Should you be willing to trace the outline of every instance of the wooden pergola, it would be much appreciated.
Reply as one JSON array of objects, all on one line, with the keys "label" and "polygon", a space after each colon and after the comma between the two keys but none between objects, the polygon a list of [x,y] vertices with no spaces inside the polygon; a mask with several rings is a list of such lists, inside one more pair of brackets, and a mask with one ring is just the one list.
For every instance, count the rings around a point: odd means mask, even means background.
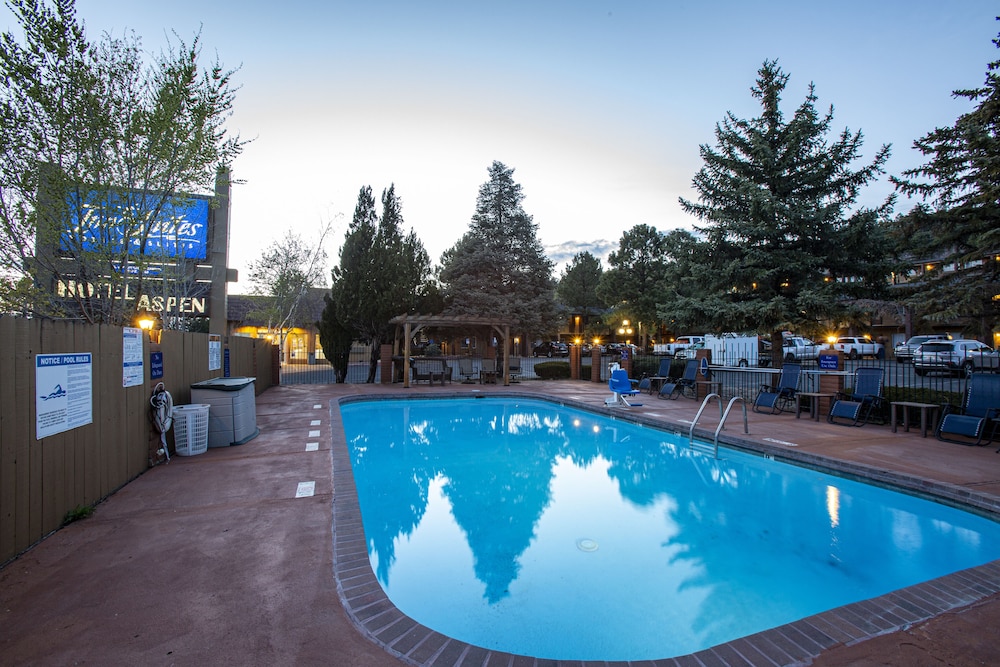
[{"label": "wooden pergola", "polygon": [[509,368],[510,352],[509,340],[510,332],[510,323],[492,318],[462,315],[435,315],[405,314],[394,317],[389,322],[396,326],[394,340],[398,342],[401,327],[403,336],[403,348],[402,352],[405,365],[403,376],[403,386],[407,389],[410,385],[410,375],[408,366],[410,357],[410,343],[413,337],[422,329],[428,327],[453,328],[481,328],[493,331],[502,342],[503,348],[503,377],[505,386],[509,386],[510,382],[509,374],[505,370]]}]

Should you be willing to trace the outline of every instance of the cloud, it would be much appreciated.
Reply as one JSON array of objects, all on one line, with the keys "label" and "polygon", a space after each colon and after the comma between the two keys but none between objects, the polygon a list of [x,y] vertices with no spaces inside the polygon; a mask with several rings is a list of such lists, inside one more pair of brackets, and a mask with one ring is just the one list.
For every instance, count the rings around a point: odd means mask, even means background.
[{"label": "cloud", "polygon": [[557,273],[561,271],[564,266],[570,263],[577,254],[587,251],[602,261],[603,268],[607,268],[607,256],[618,247],[618,241],[601,239],[593,241],[568,241],[553,245],[547,245],[543,248],[547,256],[555,263]]}]

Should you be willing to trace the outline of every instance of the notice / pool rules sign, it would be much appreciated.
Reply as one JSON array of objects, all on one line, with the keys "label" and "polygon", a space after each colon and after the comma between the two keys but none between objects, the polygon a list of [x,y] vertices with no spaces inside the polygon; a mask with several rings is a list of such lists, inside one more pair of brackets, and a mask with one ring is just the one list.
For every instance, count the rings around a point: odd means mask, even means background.
[{"label": "notice / pool rules sign", "polygon": [[92,423],[93,366],[91,353],[70,353],[66,354],[36,354],[36,440]]}]

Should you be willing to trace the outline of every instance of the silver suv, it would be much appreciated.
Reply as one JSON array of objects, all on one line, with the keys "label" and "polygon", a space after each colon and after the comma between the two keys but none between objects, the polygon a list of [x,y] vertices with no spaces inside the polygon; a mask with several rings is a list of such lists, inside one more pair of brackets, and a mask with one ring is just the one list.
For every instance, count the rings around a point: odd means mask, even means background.
[{"label": "silver suv", "polygon": [[897,361],[901,363],[908,361],[912,361],[917,348],[924,342],[940,340],[943,341],[951,340],[950,335],[938,334],[933,334],[929,335],[921,335],[913,336],[908,340],[895,346],[894,351],[894,355]]},{"label": "silver suv", "polygon": [[962,374],[970,374],[974,369],[974,365],[969,357],[970,353],[978,350],[991,351],[989,346],[979,341],[962,339],[950,341],[929,341],[920,345],[913,357],[914,371],[918,376],[923,376],[930,372],[940,372]]}]

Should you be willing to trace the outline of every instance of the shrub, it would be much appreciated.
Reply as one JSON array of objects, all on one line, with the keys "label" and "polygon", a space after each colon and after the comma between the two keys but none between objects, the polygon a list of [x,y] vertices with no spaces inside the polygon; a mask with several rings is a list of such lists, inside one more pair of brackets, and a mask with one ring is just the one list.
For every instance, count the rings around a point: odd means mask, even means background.
[{"label": "shrub", "polygon": [[570,367],[569,362],[563,361],[549,361],[536,364],[534,367],[535,374],[541,379],[547,380],[550,379],[568,379],[570,376]]},{"label": "shrub", "polygon": [[79,504],[73,509],[68,511],[64,516],[62,524],[64,526],[76,521],[84,519],[92,515],[94,510],[93,506],[88,506]]}]

